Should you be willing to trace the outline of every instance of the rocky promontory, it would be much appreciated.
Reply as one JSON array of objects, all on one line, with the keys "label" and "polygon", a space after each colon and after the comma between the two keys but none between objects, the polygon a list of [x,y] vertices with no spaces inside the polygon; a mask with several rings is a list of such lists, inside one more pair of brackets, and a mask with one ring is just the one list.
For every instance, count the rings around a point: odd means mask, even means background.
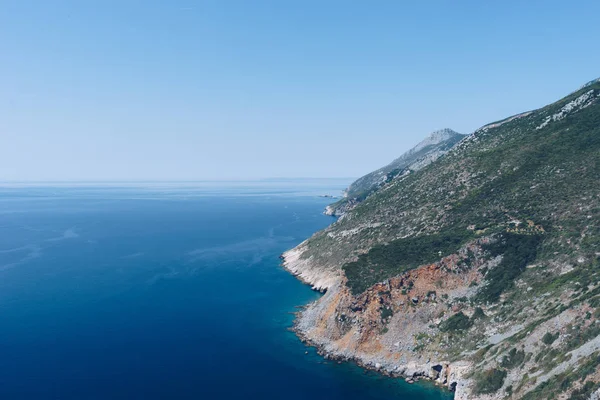
[{"label": "rocky promontory", "polygon": [[299,336],[330,358],[354,360],[365,367],[410,380],[429,379],[455,392],[456,399],[595,399],[600,395],[600,154],[600,81],[592,81],[581,89],[548,106],[487,124],[453,145],[447,152],[419,168],[399,171],[342,212],[344,216],[282,256],[284,267],[324,295],[299,313],[294,327]]}]

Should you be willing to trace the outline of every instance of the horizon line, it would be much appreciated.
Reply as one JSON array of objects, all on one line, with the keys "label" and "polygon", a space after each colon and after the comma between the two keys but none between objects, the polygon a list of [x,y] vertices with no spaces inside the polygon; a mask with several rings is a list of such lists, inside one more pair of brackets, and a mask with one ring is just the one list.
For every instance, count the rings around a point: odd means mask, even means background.
[{"label": "horizon line", "polygon": [[116,179],[88,180],[0,180],[0,185],[13,185],[17,184],[30,185],[65,184],[170,184],[217,183],[271,182],[286,181],[320,181],[343,180],[356,180],[356,177],[272,177],[268,178],[235,178],[213,179],[181,180],[164,180],[142,179],[124,179],[120,180]]}]

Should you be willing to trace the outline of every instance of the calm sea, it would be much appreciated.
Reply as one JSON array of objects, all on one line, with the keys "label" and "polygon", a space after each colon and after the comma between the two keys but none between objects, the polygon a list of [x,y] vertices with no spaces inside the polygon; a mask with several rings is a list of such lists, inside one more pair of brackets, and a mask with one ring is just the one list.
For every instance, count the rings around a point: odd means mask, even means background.
[{"label": "calm sea", "polygon": [[334,221],[320,212],[331,200],[317,195],[337,193],[349,182],[327,181],[273,182],[210,184],[92,185],[43,187],[23,185],[0,188],[0,399],[369,399],[449,399],[450,395],[430,386],[409,385],[399,379],[384,378],[347,363],[327,362],[289,332],[295,309],[319,296],[279,267],[278,255]]}]

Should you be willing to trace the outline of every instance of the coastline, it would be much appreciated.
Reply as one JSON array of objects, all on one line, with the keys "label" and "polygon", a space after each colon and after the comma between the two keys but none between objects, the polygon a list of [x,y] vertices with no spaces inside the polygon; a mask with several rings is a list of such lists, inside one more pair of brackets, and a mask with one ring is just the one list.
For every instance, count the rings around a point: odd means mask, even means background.
[{"label": "coastline", "polygon": [[307,241],[304,241],[297,246],[287,251],[280,255],[281,262],[281,266],[305,284],[310,285],[312,289],[323,293],[340,281],[341,277],[340,272],[326,272],[319,268],[315,268],[312,264],[310,259],[302,259],[302,254]]},{"label": "coastline", "polygon": [[[283,253],[280,257],[282,261],[281,266],[304,283],[324,294],[318,299],[301,307],[295,314],[293,325],[290,329],[304,343],[316,349],[317,353],[326,359],[343,362],[351,362],[366,370],[372,371],[382,375],[399,379],[403,378],[408,383],[427,381],[449,395],[453,393],[454,400],[463,400],[469,398],[468,383],[464,376],[470,371],[470,363],[428,359],[420,361],[423,357],[418,354],[405,362],[398,359],[390,360],[384,349],[369,354],[361,350],[362,343],[356,339],[357,333],[341,335],[330,330],[328,325],[337,318],[334,312],[340,301],[345,301],[347,296],[342,287],[343,277],[339,274],[328,274],[311,265],[310,260],[301,259],[304,242],[296,247]],[[373,338],[378,342],[380,337]]]},{"label": "coastline", "polygon": [[438,389],[449,395],[455,393],[450,388],[437,380],[429,376],[416,374],[411,377],[398,371],[388,370],[384,368],[378,368],[370,363],[363,361],[360,357],[344,355],[339,353],[329,352],[324,345],[312,340],[298,328],[298,320],[301,316],[302,310],[295,313],[296,318],[293,325],[290,330],[295,333],[302,343],[315,348],[316,352],[326,360],[345,362],[351,362],[364,369],[378,373],[378,374],[392,378],[404,379],[408,384],[419,383],[430,383]]}]

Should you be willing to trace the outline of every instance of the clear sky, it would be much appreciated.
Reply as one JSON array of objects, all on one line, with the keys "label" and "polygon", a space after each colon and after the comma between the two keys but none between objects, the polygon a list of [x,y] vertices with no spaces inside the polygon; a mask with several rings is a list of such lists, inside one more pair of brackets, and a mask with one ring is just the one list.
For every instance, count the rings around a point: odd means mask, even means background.
[{"label": "clear sky", "polygon": [[0,180],[166,180],[251,179],[267,177],[356,177],[381,166],[416,144],[432,130],[448,127],[466,134],[486,123],[557,100],[589,80],[600,77],[600,1],[355,1],[291,0],[141,1],[125,0],[55,1],[0,0]]}]

